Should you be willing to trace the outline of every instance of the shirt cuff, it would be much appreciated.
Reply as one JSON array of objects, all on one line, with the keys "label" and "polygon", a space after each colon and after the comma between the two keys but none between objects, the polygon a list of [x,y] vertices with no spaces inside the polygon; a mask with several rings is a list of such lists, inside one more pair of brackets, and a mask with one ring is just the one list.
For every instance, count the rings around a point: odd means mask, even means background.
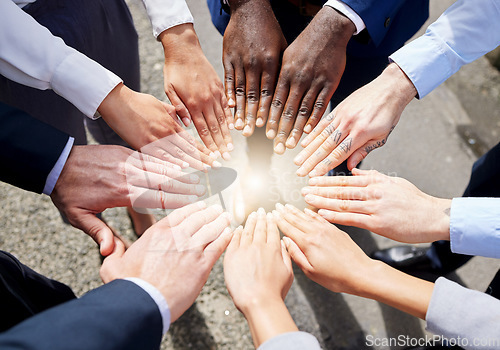
[{"label": "shirt cuff", "polygon": [[56,163],[48,175],[45,184],[44,188],[42,193],[50,196],[56,184],[62,170],[63,169],[72,148],[74,141],[74,137],[69,137],[66,145],[58,159]]},{"label": "shirt cuff", "polygon": [[51,80],[51,88],[58,94],[70,102],[86,116],[93,119],[98,107],[107,96],[122,80],[116,75],[88,57],[73,49],[73,53],[67,56],[56,69]]},{"label": "shirt cuff", "polygon": [[469,255],[476,255],[494,258],[500,258],[500,224],[500,199],[496,198],[453,198],[450,213],[450,242],[452,252]]},{"label": "shirt cuff", "polygon": [[169,307],[166,300],[158,289],[149,283],[139,278],[131,277],[123,279],[134,283],[140,287],[146,292],[148,293],[158,306],[162,318],[163,326],[163,331],[162,336],[168,331],[170,325],[171,317]]},{"label": "shirt cuff", "polygon": [[396,63],[404,72],[412,82],[417,91],[417,98],[422,98],[428,94],[447,79],[454,73],[450,67],[449,60],[445,51],[442,47],[439,39],[430,33],[416,39],[398,50],[389,57],[389,60]]},{"label": "shirt cuff", "polygon": [[328,0],[323,6],[329,6],[333,8],[341,13],[352,21],[356,28],[356,32],[352,35],[357,35],[367,27],[364,22],[358,14],[350,7],[343,2],[338,0]]},{"label": "shirt cuff", "polygon": [[153,28],[153,34],[156,38],[164,31],[172,27],[182,24],[195,22],[185,0],[173,0],[169,1],[159,0],[142,0],[145,6]]}]

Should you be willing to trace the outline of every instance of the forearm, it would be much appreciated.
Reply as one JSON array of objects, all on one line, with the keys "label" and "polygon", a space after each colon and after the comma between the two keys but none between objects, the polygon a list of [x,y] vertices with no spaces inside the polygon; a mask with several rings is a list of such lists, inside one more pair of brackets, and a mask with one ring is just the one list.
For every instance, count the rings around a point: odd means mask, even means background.
[{"label": "forearm", "polygon": [[391,306],[414,316],[424,319],[428,309],[434,287],[433,283],[411,276],[395,269],[379,261],[373,261],[370,273],[364,275],[366,276],[365,281],[360,281],[360,286],[352,294],[375,300]]},{"label": "forearm", "polygon": [[283,333],[299,331],[293,320],[286,306],[281,298],[274,299],[270,298],[252,301],[248,306],[243,309],[243,313],[247,320],[256,349],[263,343],[268,340]]},{"label": "forearm", "polygon": [[203,55],[202,49],[192,23],[185,23],[168,29],[164,31],[158,36],[158,40],[162,43],[166,60],[173,59],[177,59],[181,61],[186,61],[190,56],[188,55],[195,53]]}]

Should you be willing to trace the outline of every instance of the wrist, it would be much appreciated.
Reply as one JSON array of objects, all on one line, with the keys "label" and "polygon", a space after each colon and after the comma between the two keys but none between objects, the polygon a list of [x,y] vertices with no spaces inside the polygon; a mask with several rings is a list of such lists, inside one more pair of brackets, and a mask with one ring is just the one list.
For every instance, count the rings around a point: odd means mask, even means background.
[{"label": "wrist", "polygon": [[400,103],[405,106],[410,103],[412,99],[416,97],[417,91],[415,87],[412,82],[400,67],[396,63],[391,63],[384,70],[381,74],[381,78],[388,81],[391,92],[395,96],[396,96]]},{"label": "wrist", "polygon": [[445,240],[450,241],[450,213],[452,200],[448,199],[443,199],[439,198],[431,197],[433,201],[432,213],[435,213],[435,219],[433,220],[434,224],[430,233],[431,235],[429,241]]},{"label": "wrist", "polygon": [[251,332],[255,347],[258,348],[261,344],[270,339],[284,333],[299,331],[293,320],[284,302],[280,296],[269,296],[266,298],[253,298],[250,302],[246,303],[244,308],[240,309],[244,315],[248,323]]},{"label": "wrist", "polygon": [[343,14],[335,9],[329,6],[324,6],[318,13],[314,18],[313,21],[319,23],[323,28],[327,30],[331,33],[330,37],[335,40],[335,44],[339,44],[339,42],[347,46],[348,41],[349,41],[356,31],[356,27],[352,21],[347,17]]},{"label": "wrist", "polygon": [[272,12],[272,8],[269,0],[230,0],[228,1],[231,12],[231,16],[241,10],[245,10],[245,9],[253,12],[253,11],[264,8],[271,9]]},{"label": "wrist", "polygon": [[158,37],[158,39],[163,46],[165,58],[178,56],[185,59],[185,54],[186,50],[201,50],[201,46],[200,44],[192,23],[185,23],[170,28],[162,32]]}]

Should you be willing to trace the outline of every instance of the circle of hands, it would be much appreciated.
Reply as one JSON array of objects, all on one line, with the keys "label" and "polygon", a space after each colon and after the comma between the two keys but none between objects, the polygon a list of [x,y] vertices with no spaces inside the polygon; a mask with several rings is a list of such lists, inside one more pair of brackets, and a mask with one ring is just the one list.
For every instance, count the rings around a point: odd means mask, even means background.
[{"label": "circle of hands", "polygon": [[[106,122],[136,151],[117,146],[75,146],[51,196],[54,203],[68,218],[72,225],[83,230],[99,244],[101,254],[106,257],[100,272],[104,282],[125,277],[139,277],[159,288],[167,301],[173,322],[193,303],[203,287],[214,264],[225,250],[224,273],[228,290],[237,307],[247,318],[258,317],[258,309],[269,307],[272,300],[283,301],[293,281],[292,260],[313,280],[333,291],[362,294],[364,276],[377,275],[379,266],[359,248],[348,235],[332,224],[357,226],[399,241],[413,243],[434,241],[448,218],[440,216],[449,206],[449,201],[434,198],[423,193],[406,180],[354,168],[374,149],[383,146],[397,123],[404,108],[415,95],[413,85],[395,65],[391,65],[377,78],[348,97],[329,114],[322,118],[345,68],[345,48],[354,28],[349,29],[325,6],[305,30],[289,46],[274,18],[267,18],[272,11],[254,6],[260,15],[248,16],[235,7],[223,41],[224,86],[203,53],[191,24],[177,26],[158,36],[165,49],[164,81],[165,92],[172,104],[166,104],[149,95],[135,92],[120,83],[105,99],[98,110]],[[234,147],[230,130],[240,130],[244,136],[251,136],[256,127],[265,127],[267,138],[274,140],[274,151],[280,154],[299,145],[304,148],[294,159],[298,176],[310,176],[309,185],[302,190],[305,202],[317,211],[278,204],[273,212],[266,213],[261,209],[249,215],[244,227],[230,228],[231,217],[219,206],[208,206],[198,199],[207,193],[197,173],[185,174],[184,169],[192,168],[202,173],[222,166],[218,158],[229,160]],[[144,232],[130,247],[115,236],[110,228],[94,215],[108,208],[119,207],[177,209]],[[345,160],[353,176],[322,177]],[[189,44],[190,54],[179,57],[173,47],[179,47],[179,39]],[[184,127],[194,126],[201,143]],[[421,222],[435,222],[437,227],[422,227]],[[321,31],[325,40],[310,40]],[[247,47],[266,47],[253,53]],[[331,31],[331,26],[321,25],[326,21],[339,30]],[[267,35],[246,35],[261,30]]]}]

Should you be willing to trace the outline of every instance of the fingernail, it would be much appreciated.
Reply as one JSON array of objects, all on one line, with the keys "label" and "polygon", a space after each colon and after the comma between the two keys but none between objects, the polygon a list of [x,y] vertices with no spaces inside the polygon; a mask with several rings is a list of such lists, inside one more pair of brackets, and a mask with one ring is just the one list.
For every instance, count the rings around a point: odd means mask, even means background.
[{"label": "fingernail", "polygon": [[228,104],[232,106],[233,104],[234,106],[235,102],[232,98],[229,98],[228,103]]},{"label": "fingernail", "polygon": [[231,159],[231,157],[229,153],[228,152],[224,152],[222,155],[222,158],[227,161]]},{"label": "fingernail", "polygon": [[227,146],[227,148],[230,152],[234,150],[234,145],[232,143],[228,143]]},{"label": "fingernail", "polygon": [[206,191],[206,187],[203,185],[197,185],[196,187],[195,185],[195,190],[197,195],[199,196],[203,195]]},{"label": "fingernail", "polygon": [[251,132],[251,127],[248,125],[247,125],[244,127],[243,134],[248,134],[248,136]]},{"label": "fingernail", "polygon": [[301,145],[302,147],[306,147],[308,143],[309,136],[308,136],[301,141]]},{"label": "fingernail", "polygon": [[208,171],[209,170],[211,169],[211,166],[206,164],[203,164],[204,170]]},{"label": "fingernail", "polygon": [[234,124],[233,123],[229,123],[228,128],[231,130],[235,129],[234,128]]},{"label": "fingernail", "polygon": [[260,216],[265,215],[265,210],[263,208],[259,208],[257,212]]},{"label": "fingernail", "polygon": [[311,192],[311,189],[307,187],[303,187],[305,188],[302,188],[301,192],[303,196],[305,196]]},{"label": "fingernail", "polygon": [[272,213],[275,218],[279,218],[280,217],[280,213],[278,211],[274,210],[273,209]]},{"label": "fingernail", "polygon": [[221,158],[221,154],[218,150],[214,152],[215,156],[216,156],[215,159],[219,158],[220,156]]},{"label": "fingernail", "polygon": [[276,208],[279,212],[283,211],[285,207],[280,203],[276,203]]},{"label": "fingernail", "polygon": [[305,176],[305,174],[306,176],[305,171],[303,167],[300,167],[296,172],[297,175],[301,177]]},{"label": "fingernail", "polygon": [[286,142],[286,146],[289,148],[293,148],[295,145],[296,140],[295,139],[294,137],[290,137]]},{"label": "fingernail", "polygon": [[269,139],[274,139],[276,135],[276,132],[272,129],[268,130],[266,133],[266,137]]},{"label": "fingernail", "polygon": [[302,154],[298,154],[294,159],[294,163],[297,165],[302,165],[303,161],[303,156]]},{"label": "fingernail", "polygon": [[316,198],[317,197],[311,194],[307,194],[305,197],[305,200],[308,202],[315,202]]},{"label": "fingernail", "polygon": [[182,120],[184,124],[186,127],[190,125],[191,121],[189,118],[185,117],[183,118],[182,119]]},{"label": "fingernail", "polygon": [[309,185],[317,185],[318,183],[318,178],[316,177],[312,177],[314,178],[309,179]]},{"label": "fingernail", "polygon": [[323,217],[326,215],[327,215],[327,211],[323,209],[319,209],[318,212],[319,215]]},{"label": "fingernail", "polygon": [[207,205],[206,204],[204,201],[199,201],[197,205],[199,209],[202,209],[206,208]]},{"label": "fingernail", "polygon": [[199,176],[195,175],[196,174],[191,174],[189,177],[191,183],[198,183],[200,180]]},{"label": "fingernail", "polygon": [[189,163],[185,162],[183,162],[182,165],[183,168],[185,168],[189,167]]},{"label": "fingernail", "polygon": [[241,120],[243,119],[237,119],[235,124],[235,128],[238,129],[242,128],[244,125],[243,121]]},{"label": "fingernail", "polygon": [[273,219],[273,216],[271,212],[269,212],[266,214],[266,218],[269,220]]},{"label": "fingernail", "polygon": [[256,124],[258,127],[262,127],[264,124],[263,119],[259,117],[258,119],[257,117]]},{"label": "fingernail", "polygon": [[230,227],[226,227],[223,231],[221,235],[228,235],[232,233],[232,231]]},{"label": "fingernail", "polygon": [[198,196],[194,195],[190,195],[189,197],[188,195],[188,201],[192,203],[194,203],[198,201],[199,200]]},{"label": "fingernail", "polygon": [[212,166],[212,167],[217,168],[223,167],[222,166],[222,164],[221,163],[217,161],[213,161]]},{"label": "fingernail", "polygon": [[285,151],[285,146],[281,143],[279,143],[279,145],[278,143],[274,149],[277,154],[283,154]]},{"label": "fingernail", "polygon": [[285,208],[290,209],[294,209],[296,208],[292,205],[288,203],[286,205],[285,203]]},{"label": "fingernail", "polygon": [[182,169],[179,165],[175,164],[172,164],[172,167],[177,170],[181,170]]},{"label": "fingernail", "polygon": [[213,159],[216,159],[217,158],[214,152],[210,152],[209,157]]},{"label": "fingernail", "polygon": [[249,218],[253,218],[257,215],[256,212],[252,212],[248,217]]},{"label": "fingernail", "polygon": [[306,133],[310,133],[312,131],[312,127],[311,124],[309,124],[304,127],[304,132]]}]

